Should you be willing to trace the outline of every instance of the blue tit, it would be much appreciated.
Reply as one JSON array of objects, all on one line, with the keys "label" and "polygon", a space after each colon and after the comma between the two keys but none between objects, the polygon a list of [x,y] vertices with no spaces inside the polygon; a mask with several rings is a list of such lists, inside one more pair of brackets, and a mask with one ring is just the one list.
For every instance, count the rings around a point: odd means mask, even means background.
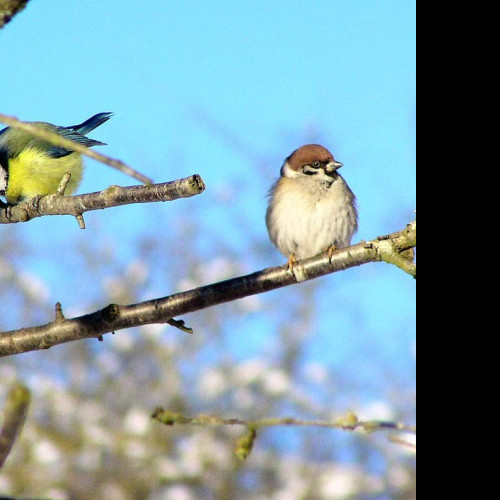
[{"label": "blue tit", "polygon": [[[63,177],[67,173],[71,174],[71,178],[66,188],[65,194],[69,195],[75,192],[82,179],[83,173],[83,159],[81,155],[69,149],[56,146],[27,132],[9,126],[0,132],[0,195],[5,196],[9,204],[17,204],[22,201],[37,196],[44,196],[56,193]],[[61,127],[42,122],[33,122],[32,125],[55,132],[66,138],[88,147],[106,145],[103,143],[86,137],[86,135],[110,119],[113,113],[100,113],[90,118],[82,124],[68,127]]]}]

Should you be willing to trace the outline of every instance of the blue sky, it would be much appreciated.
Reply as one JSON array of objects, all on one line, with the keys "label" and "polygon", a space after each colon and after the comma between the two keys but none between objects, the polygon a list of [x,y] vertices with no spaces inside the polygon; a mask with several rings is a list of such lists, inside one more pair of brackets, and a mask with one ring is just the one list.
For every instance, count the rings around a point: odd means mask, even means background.
[{"label": "blue sky", "polygon": [[[399,229],[414,217],[415,195],[416,82],[415,27],[416,1],[388,0],[235,1],[105,1],[31,0],[26,10],[0,33],[0,111],[27,120],[40,120],[71,126],[98,112],[112,111],[117,115],[91,136],[110,145],[100,151],[121,159],[159,182],[199,173],[209,188],[202,196],[171,206],[122,208],[88,215],[85,236],[70,218],[38,220],[20,227],[0,227],[0,237],[21,237],[30,243],[31,252],[23,264],[26,271],[41,275],[53,291],[64,288],[60,266],[54,261],[51,249],[66,240],[92,241],[92,231],[106,231],[126,262],[133,257],[137,235],[156,230],[158,220],[151,221],[151,213],[164,215],[201,212],[207,235],[200,250],[220,254],[218,234],[241,254],[248,238],[268,244],[264,221],[266,191],[278,174],[283,159],[303,142],[318,141],[327,146],[344,165],[342,172],[357,195],[361,218],[358,239],[367,239]],[[342,315],[331,312],[331,301],[322,294],[319,304],[331,313],[337,329],[365,339],[361,345],[331,341],[331,351],[343,356],[369,356],[376,351],[400,375],[412,377],[412,343],[414,336],[414,282],[398,270],[381,265],[355,270],[327,282]],[[90,160],[80,192],[98,191],[112,184],[134,184],[133,180]],[[323,356],[331,327],[324,323],[318,334],[318,343],[310,345],[310,357]],[[249,271],[284,263],[277,251],[271,261],[249,256]],[[364,301],[363,332],[358,332],[360,318],[353,320],[348,311],[358,301]],[[244,216],[245,228],[240,227],[232,207]]]}]

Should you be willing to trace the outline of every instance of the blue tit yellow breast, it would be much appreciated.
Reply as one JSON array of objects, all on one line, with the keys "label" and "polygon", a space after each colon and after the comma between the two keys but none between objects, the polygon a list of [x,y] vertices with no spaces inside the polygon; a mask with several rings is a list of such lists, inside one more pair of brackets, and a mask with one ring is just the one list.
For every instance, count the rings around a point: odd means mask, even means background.
[{"label": "blue tit yellow breast", "polygon": [[81,181],[83,173],[83,161],[81,155],[75,153],[59,158],[54,158],[45,152],[36,149],[26,148],[18,156],[9,159],[8,174],[8,183],[6,193],[7,201],[12,204],[18,203],[23,200],[39,195],[43,196],[55,194],[65,173],[71,173],[71,179],[65,191],[66,196],[74,193]]}]

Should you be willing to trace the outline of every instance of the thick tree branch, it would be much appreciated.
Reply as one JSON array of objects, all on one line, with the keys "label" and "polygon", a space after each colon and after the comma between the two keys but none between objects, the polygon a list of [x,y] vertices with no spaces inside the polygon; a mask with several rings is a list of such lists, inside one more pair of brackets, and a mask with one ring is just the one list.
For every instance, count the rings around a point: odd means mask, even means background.
[{"label": "thick tree branch", "polygon": [[143,186],[122,187],[112,186],[101,192],[66,197],[61,194],[33,198],[15,206],[7,206],[0,204],[0,224],[26,222],[37,217],[51,215],[70,215],[78,217],[86,212],[96,210],[130,204],[171,201],[181,198],[191,197],[202,193],[205,189],[205,184],[198,174],[187,178],[161,184],[154,184]]},{"label": "thick tree branch", "polygon": [[8,126],[22,130],[47,141],[56,146],[62,147],[98,161],[118,170],[132,177],[145,184],[152,184],[152,180],[121,161],[107,156],[97,152],[81,144],[77,143],[54,132],[49,130],[34,126],[33,124],[21,121],[14,117],[5,115],[0,113],[0,123],[4,123]]},{"label": "thick tree branch", "polygon": [[55,321],[46,325],[8,332],[0,333],[0,357],[47,348],[64,343],[89,338],[100,338],[105,334],[122,329],[157,323],[167,323],[177,316],[291,285],[301,281],[309,280],[364,264],[383,261],[403,267],[411,276],[416,277],[416,269],[414,265],[402,266],[395,254],[401,255],[416,246],[416,222],[412,222],[404,230],[336,251],[330,259],[326,254],[295,263],[293,273],[288,271],[287,266],[266,269],[253,274],[236,278],[165,297],[131,305],[120,305],[112,304],[101,310],[90,314],[72,319],[65,319],[61,314],[57,315]]},{"label": "thick tree branch", "polygon": [[25,8],[29,0],[0,0],[0,30],[8,23],[9,23],[14,16]]}]

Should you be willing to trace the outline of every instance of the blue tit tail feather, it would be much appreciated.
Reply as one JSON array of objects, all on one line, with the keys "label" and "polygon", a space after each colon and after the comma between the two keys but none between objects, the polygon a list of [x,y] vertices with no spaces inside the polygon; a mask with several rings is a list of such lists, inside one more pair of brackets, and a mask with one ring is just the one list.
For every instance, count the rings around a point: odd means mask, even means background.
[{"label": "blue tit tail feather", "polygon": [[106,122],[114,115],[110,112],[100,113],[95,115],[81,124],[73,126],[67,127],[68,128],[74,130],[83,135],[86,135]]}]

